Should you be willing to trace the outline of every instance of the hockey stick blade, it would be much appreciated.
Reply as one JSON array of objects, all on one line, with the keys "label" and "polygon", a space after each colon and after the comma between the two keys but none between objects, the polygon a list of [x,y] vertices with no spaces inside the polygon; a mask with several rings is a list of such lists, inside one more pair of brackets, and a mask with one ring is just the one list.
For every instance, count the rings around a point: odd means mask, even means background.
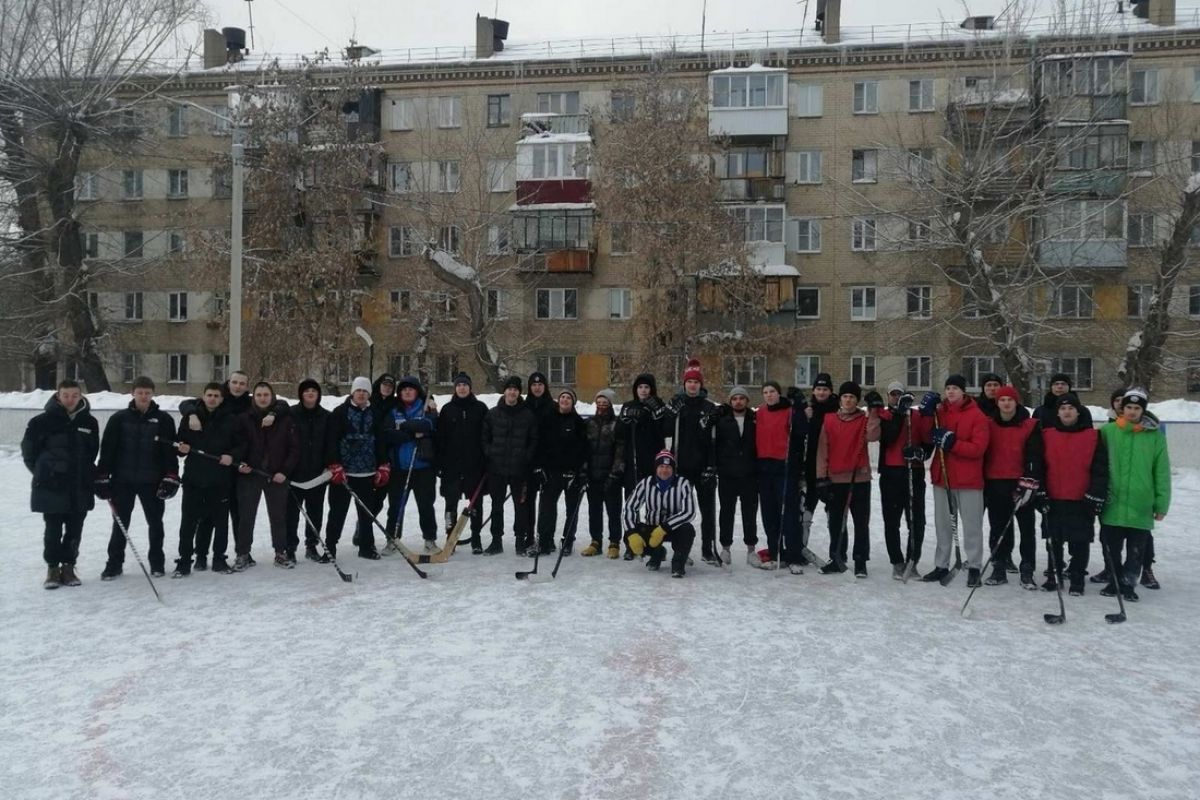
[{"label": "hockey stick blade", "polygon": [[1043,616],[1044,620],[1047,624],[1056,625],[1065,623],[1066,619],[1065,614],[1057,614],[1045,613]]},{"label": "hockey stick blade", "polygon": [[946,576],[945,576],[940,580],[940,584],[945,587],[950,585],[954,581],[961,569],[961,565],[957,564],[950,569]]},{"label": "hockey stick blade", "polygon": [[1125,622],[1127,618],[1124,612],[1114,613],[1106,614],[1105,617],[1106,622],[1110,624],[1117,624]]},{"label": "hockey stick blade", "polygon": [[531,571],[519,571],[515,572],[515,578],[518,580],[524,580],[528,581],[538,575],[535,569]]}]

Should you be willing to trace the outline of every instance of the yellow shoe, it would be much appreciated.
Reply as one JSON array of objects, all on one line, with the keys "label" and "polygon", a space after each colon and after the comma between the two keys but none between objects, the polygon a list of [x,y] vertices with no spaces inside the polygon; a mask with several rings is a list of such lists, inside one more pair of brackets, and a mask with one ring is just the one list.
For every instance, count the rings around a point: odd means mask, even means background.
[{"label": "yellow shoe", "polygon": [[645,550],[646,542],[640,534],[635,533],[628,536],[628,548],[637,556],[641,556]]},{"label": "yellow shoe", "polygon": [[620,552],[619,545],[614,542],[608,545],[606,552],[607,558],[615,560],[619,558]]},{"label": "yellow shoe", "polygon": [[587,557],[591,557],[600,555],[602,547],[601,542],[593,540],[590,544],[581,550],[581,555]]}]

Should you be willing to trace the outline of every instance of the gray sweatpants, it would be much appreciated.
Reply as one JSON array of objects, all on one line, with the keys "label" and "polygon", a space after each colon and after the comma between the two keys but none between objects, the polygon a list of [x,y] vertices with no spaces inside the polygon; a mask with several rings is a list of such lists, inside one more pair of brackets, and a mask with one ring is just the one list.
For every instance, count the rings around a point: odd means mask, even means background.
[{"label": "gray sweatpants", "polygon": [[[984,507],[982,490],[960,490],[951,491],[957,515],[961,522],[960,536],[966,554],[965,563],[966,568],[982,568],[984,556],[983,547],[983,523]],[[952,519],[946,489],[934,485],[933,490],[935,505],[935,523],[937,542],[935,558],[935,566],[947,569],[951,566],[953,547]]]}]

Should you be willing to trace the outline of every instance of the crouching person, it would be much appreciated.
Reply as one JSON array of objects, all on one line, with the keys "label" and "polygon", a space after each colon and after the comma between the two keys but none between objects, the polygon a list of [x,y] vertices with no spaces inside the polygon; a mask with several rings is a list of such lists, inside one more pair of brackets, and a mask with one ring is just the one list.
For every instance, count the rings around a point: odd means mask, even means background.
[{"label": "crouching person", "polygon": [[647,568],[657,572],[666,556],[666,541],[672,544],[671,576],[675,578],[684,578],[686,564],[695,536],[695,530],[692,524],[696,508],[695,490],[687,479],[677,475],[675,456],[669,451],[664,450],[655,457],[655,474],[638,482],[626,503],[623,519],[627,549],[637,555],[648,554]]}]

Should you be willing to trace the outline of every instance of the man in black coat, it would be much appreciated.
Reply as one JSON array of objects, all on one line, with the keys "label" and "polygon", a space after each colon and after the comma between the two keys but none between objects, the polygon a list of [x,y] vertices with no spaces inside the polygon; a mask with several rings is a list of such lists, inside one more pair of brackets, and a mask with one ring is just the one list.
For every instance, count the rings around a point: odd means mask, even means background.
[{"label": "man in black coat", "polygon": [[[527,384],[528,392],[523,403],[533,412],[540,430],[541,424],[556,411],[556,403],[549,393],[548,379],[545,374],[539,371],[534,371],[529,375]],[[542,488],[542,482],[532,471],[535,465],[530,464],[531,471],[526,484],[527,515],[529,527],[526,535],[529,547],[536,546],[534,533],[537,529],[537,521],[539,505],[539,495]]]},{"label": "man in black coat", "polygon": [[[838,397],[833,394],[832,379],[830,373],[817,373],[805,413],[807,421],[807,436],[810,443],[805,452],[805,478],[804,509],[802,523],[802,544],[807,547],[814,513],[819,499],[819,493],[816,488],[816,474],[817,448],[815,444],[819,439],[825,416],[830,413],[836,413],[839,403]],[[827,520],[830,512],[828,502],[825,506]]]},{"label": "man in black coat", "polygon": [[[298,384],[299,402],[291,406],[290,414],[295,424],[300,444],[299,462],[289,477],[294,481],[308,481],[323,473],[328,447],[327,438],[329,412],[321,406],[322,389],[316,380],[309,378]],[[304,545],[306,558],[315,561],[328,561],[328,555],[318,553],[319,531],[322,524],[326,485],[322,484],[308,489],[294,489],[289,493],[286,520],[288,558],[294,560],[299,544],[299,525],[302,503],[306,514]]]},{"label": "man in black coat", "polygon": [[488,411],[483,423],[483,445],[487,468],[492,513],[491,526],[491,540],[484,555],[496,555],[503,552],[502,537],[504,528],[503,509],[506,494],[511,493],[514,505],[516,552],[521,555],[531,545],[532,531],[528,508],[527,485],[530,481],[538,442],[538,424],[534,414],[520,398],[521,380],[516,376],[510,376],[505,381],[503,394],[496,406]]},{"label": "man in black coat", "polygon": [[[484,474],[483,428],[488,406],[473,396],[471,378],[465,373],[459,373],[454,380],[454,396],[440,412],[435,437],[438,472],[441,479],[441,493],[445,500],[445,522],[448,533],[456,522],[459,501],[465,497],[469,500],[477,489],[482,493],[481,485]],[[478,498],[470,512],[471,544],[472,553],[479,554],[483,552],[481,537],[483,517],[482,512],[482,498]]]},{"label": "man in black coat", "polygon": [[566,493],[566,522],[563,533],[564,555],[571,555],[573,549],[578,513],[587,476],[589,450],[587,434],[584,422],[575,409],[576,395],[567,388],[558,394],[556,412],[545,417],[540,424],[536,473],[539,482],[543,487],[540,499],[538,541],[533,547],[544,556],[554,551],[554,535],[557,524],[557,509],[559,497]]},{"label": "man in black coat", "polygon": [[596,413],[584,423],[589,447],[587,494],[589,506],[589,529],[591,543],[580,552],[584,556],[597,556],[602,552],[605,521],[607,515],[609,542],[606,554],[611,560],[619,557],[619,542],[622,536],[621,495],[625,469],[625,441],[615,413],[615,393],[610,389],[603,389],[597,393],[594,400]]},{"label": "man in black coat", "polygon": [[[236,418],[250,410],[252,402],[248,373],[238,370],[232,371],[223,386],[223,405],[225,412]],[[238,477],[236,469],[230,469],[227,488],[230,529],[236,533],[239,523],[239,508],[236,496]],[[182,414],[183,405],[179,407]],[[252,557],[249,563],[254,564]]]},{"label": "man in black coat", "polygon": [[[182,514],[179,535],[179,556],[175,575],[182,578],[191,573],[193,553],[195,571],[206,571],[210,539],[212,546],[212,571],[225,574],[233,572],[227,561],[228,533],[229,475],[233,471],[233,457],[236,417],[226,409],[221,384],[209,383],[196,403],[180,403],[179,452],[184,457]],[[192,451],[203,450],[207,457]]]},{"label": "man in black coat", "polygon": [[22,459],[32,475],[31,510],[43,514],[44,524],[43,557],[47,565],[45,589],[57,589],[60,585],[79,586],[80,582],[75,570],[84,519],[93,505],[94,462],[99,448],[99,427],[76,381],[64,380],[59,385],[56,393],[45,403],[44,412],[30,419],[21,443]]},{"label": "man in black coat", "polygon": [[710,460],[712,456],[712,432],[708,424],[716,405],[707,398],[699,360],[690,359],[683,374],[683,391],[676,394],[670,405],[672,420],[666,433],[672,440],[671,449],[678,461],[677,474],[687,479],[695,489],[701,514],[701,557],[707,563],[715,563],[716,515],[716,491],[717,475],[715,467]]},{"label": "man in black coat", "polygon": [[744,387],[734,386],[729,395],[728,404],[719,406],[713,412],[712,463],[716,469],[719,481],[718,490],[720,502],[719,536],[722,563],[730,564],[735,512],[740,501],[743,529],[743,542],[751,552],[757,544],[758,489],[755,411],[749,407],[749,394]]},{"label": "man in black coat", "polygon": [[114,414],[106,425],[101,443],[95,486],[96,496],[104,500],[112,499],[122,525],[114,521],[108,547],[108,558],[101,580],[113,580],[122,574],[126,544],[121,525],[128,529],[135,501],[140,503],[148,526],[150,571],[156,578],[163,575],[165,566],[163,517],[166,500],[174,496],[179,489],[178,460],[174,447],[175,427],[172,418],[153,401],[155,385],[148,377],[140,376],[133,383],[133,398],[128,407]]}]

